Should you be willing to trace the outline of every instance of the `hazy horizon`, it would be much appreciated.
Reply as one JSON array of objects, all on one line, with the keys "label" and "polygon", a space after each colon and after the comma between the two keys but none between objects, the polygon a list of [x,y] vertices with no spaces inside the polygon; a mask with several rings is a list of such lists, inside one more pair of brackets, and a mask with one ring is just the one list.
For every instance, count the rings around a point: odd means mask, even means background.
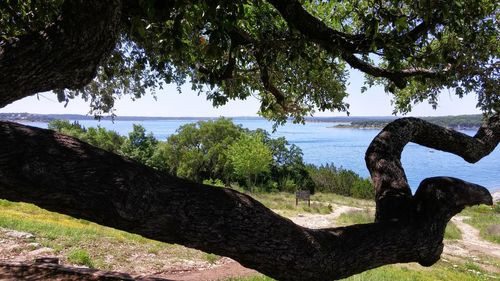
[{"label": "hazy horizon", "polygon": [[[149,94],[133,101],[128,96],[115,99],[115,109],[114,113],[118,116],[187,117],[217,117],[221,116],[230,117],[240,116],[251,117],[258,117],[260,101],[252,95],[245,100],[230,100],[225,106],[213,107],[211,102],[206,100],[206,95],[199,95],[191,89],[190,85],[186,84],[181,87],[182,94],[178,93],[176,85],[168,84],[161,90],[157,90],[156,99]],[[349,105],[350,116],[369,117],[376,117],[393,116],[393,108],[390,95],[384,92],[383,87],[377,86],[368,89],[365,93],[361,93],[360,89],[363,84],[363,75],[357,71],[352,71],[347,86],[347,91],[349,95],[345,100]],[[44,92],[22,99],[0,109],[0,113],[15,113],[26,112],[40,114],[75,114],[86,115],[90,108],[88,103],[79,98],[70,101],[66,107],[57,101],[56,96],[50,92]],[[458,115],[469,114],[481,114],[480,110],[476,108],[477,99],[475,94],[466,95],[461,99],[454,94],[452,90],[443,90],[438,97],[438,105],[436,111],[426,101],[414,106],[411,112],[405,116],[417,116],[421,117]],[[316,112],[313,117],[329,117],[346,116],[346,112]]]}]

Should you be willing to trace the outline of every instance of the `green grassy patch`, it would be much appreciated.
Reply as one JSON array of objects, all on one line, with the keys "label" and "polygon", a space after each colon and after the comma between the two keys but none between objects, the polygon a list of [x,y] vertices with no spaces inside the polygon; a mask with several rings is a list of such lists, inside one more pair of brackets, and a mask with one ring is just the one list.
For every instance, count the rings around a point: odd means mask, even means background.
[{"label": "green grassy patch", "polygon": [[368,223],[372,223],[374,220],[374,215],[372,211],[364,209],[366,210],[358,211],[351,211],[344,213],[341,214],[337,219],[337,224],[342,225],[363,224]]},{"label": "green grassy patch", "polygon": [[252,197],[260,202],[270,209],[277,211],[280,214],[284,216],[294,216],[300,213],[329,214],[333,211],[332,204],[344,205],[358,207],[364,207],[371,208],[375,206],[374,201],[347,197],[331,193],[316,193],[311,196],[311,203],[309,207],[307,201],[300,201],[296,206],[295,195],[296,194],[284,192],[246,192],[239,188],[235,188],[235,189]]},{"label": "green grassy patch", "polygon": [[[203,252],[181,246],[155,241],[133,234],[100,225],[87,221],[48,211],[31,204],[11,202],[6,200],[0,200],[0,227],[34,234],[35,238],[27,242],[35,242],[44,247],[52,248],[56,255],[66,258],[70,263],[103,269],[125,271],[135,269],[139,263],[145,267],[152,266],[155,262],[160,263],[159,268],[165,264],[182,260],[191,260],[199,262],[204,262],[217,259],[213,257],[207,258]],[[130,256],[137,256],[138,263],[131,263]],[[0,231],[0,238],[4,235]],[[35,249],[25,249],[30,251]]]},{"label": "green grassy patch", "polygon": [[[493,280],[500,277],[498,274],[487,274],[482,272],[477,265],[469,263],[461,265],[454,265],[443,262],[440,262],[435,265],[428,268],[420,266],[416,264],[400,265],[389,265],[367,271],[341,280],[348,281],[385,281],[389,280],[408,281],[424,281],[447,280],[473,281],[488,280]],[[263,275],[255,275],[257,276],[223,279],[223,281],[272,281],[273,279]]]},{"label": "green grassy patch", "polygon": [[205,253],[204,252],[203,257],[207,262],[211,264],[215,264],[217,261],[221,259],[221,257],[217,255],[210,253]]},{"label": "green grassy patch", "polygon": [[280,214],[287,216],[292,216],[297,214],[307,212],[305,213],[327,214],[332,211],[331,205],[330,207],[327,202],[320,202],[316,201],[315,195],[311,195],[311,203],[309,207],[307,201],[299,201],[298,205],[296,205],[295,194],[283,192],[263,193],[257,192],[252,193],[246,193],[250,196],[257,200],[270,209],[274,210],[279,211]]},{"label": "green grassy patch", "polygon": [[461,232],[455,224],[451,221],[449,221],[446,227],[445,231],[444,238],[450,240],[457,240],[461,239],[462,235]]},{"label": "green grassy patch", "polygon": [[491,242],[500,243],[500,204],[497,202],[494,206],[480,205],[467,208],[463,211],[462,211],[461,215],[470,217],[463,222],[467,223],[476,228],[480,230],[480,235],[483,239],[491,241]]},{"label": "green grassy patch", "polygon": [[429,268],[426,268],[413,264],[405,266],[401,265],[394,265],[386,266],[361,273],[342,280],[347,281],[383,281],[388,280],[411,281],[424,281],[447,280],[473,281],[484,280],[491,280],[491,276],[469,268],[465,265],[456,265],[454,266],[441,262]]},{"label": "green grassy patch", "polygon": [[88,252],[84,250],[78,249],[74,249],[67,254],[68,261],[74,264],[86,266],[90,268],[94,268],[94,263]]}]

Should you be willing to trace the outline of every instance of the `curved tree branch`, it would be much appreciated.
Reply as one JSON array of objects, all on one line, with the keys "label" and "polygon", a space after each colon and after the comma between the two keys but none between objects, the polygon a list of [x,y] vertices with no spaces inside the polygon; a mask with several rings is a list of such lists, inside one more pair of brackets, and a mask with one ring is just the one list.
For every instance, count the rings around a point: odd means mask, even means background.
[{"label": "curved tree branch", "polygon": [[402,89],[406,87],[408,77],[417,76],[429,78],[442,76],[446,75],[450,68],[449,66],[442,70],[436,70],[425,68],[411,68],[399,70],[391,70],[379,67],[373,65],[360,59],[353,54],[343,54],[342,57],[350,66],[375,77],[383,77],[388,79],[392,81],[397,87]]},{"label": "curved tree branch", "polygon": [[268,0],[281,14],[287,23],[296,29],[307,38],[321,46],[325,50],[334,54],[340,53],[343,59],[352,67],[375,77],[381,77],[386,78],[393,82],[398,88],[404,88],[407,83],[406,78],[415,76],[426,77],[433,77],[446,75],[447,69],[443,70],[419,68],[412,68],[397,70],[386,69],[375,66],[361,60],[354,55],[356,53],[368,54],[372,49],[372,44],[376,45],[378,50],[385,48],[387,42],[392,42],[396,40],[407,43],[417,41],[423,33],[434,25],[432,24],[422,23],[407,33],[396,37],[385,34],[380,34],[380,40],[374,40],[363,34],[352,35],[338,31],[328,26],[319,19],[315,17],[305,10],[298,0]]},{"label": "curved tree branch", "polygon": [[390,123],[374,138],[366,152],[365,159],[367,167],[370,172],[376,191],[377,210],[376,221],[395,220],[411,220],[414,215],[414,203],[404,170],[400,161],[402,151],[407,143],[412,142],[431,148],[455,154],[472,163],[476,162],[493,151],[500,141],[500,119],[498,113],[486,121],[473,138],[469,136],[459,132],[441,127],[417,118],[402,118]]},{"label": "curved tree branch", "polygon": [[[143,165],[94,147],[76,139],[47,130],[6,122],[0,123],[0,197],[8,200],[30,202],[50,210],[93,221],[100,224],[135,233],[160,241],[175,243],[230,257],[249,267],[280,280],[329,280],[344,277],[386,264],[416,261],[428,266],[436,261],[442,250],[443,233],[447,220],[436,216],[425,217],[413,222],[393,222],[389,221],[329,229],[314,230],[301,227],[274,213],[250,197],[230,189],[201,185],[163,174]],[[464,186],[475,190],[468,193],[484,193],[476,201],[467,200],[467,192],[455,194],[456,204],[463,205],[491,202],[491,197],[484,188],[477,186]],[[423,192],[422,203],[433,199],[432,192]],[[422,204],[421,212],[425,213],[426,204]],[[426,213],[436,212],[433,208]],[[455,206],[447,213],[455,211]]]},{"label": "curved tree branch", "polygon": [[117,0],[110,1],[88,0],[76,0],[72,1],[64,1],[61,16],[44,30],[28,34],[7,42],[0,42],[0,67],[2,74],[0,78],[0,108],[14,101],[39,92],[67,88],[74,89],[82,87],[87,84],[95,77],[98,65],[114,47],[119,36],[121,9],[121,1]]}]

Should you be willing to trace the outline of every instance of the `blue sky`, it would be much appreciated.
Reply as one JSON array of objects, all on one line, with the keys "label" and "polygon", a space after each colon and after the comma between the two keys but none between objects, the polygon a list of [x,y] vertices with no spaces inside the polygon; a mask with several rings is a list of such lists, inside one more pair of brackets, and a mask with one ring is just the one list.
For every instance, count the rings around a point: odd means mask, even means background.
[{"label": "blue sky", "polygon": [[[252,97],[243,101],[231,101],[227,105],[217,108],[212,107],[211,102],[207,101],[205,96],[199,96],[190,89],[190,85],[182,86],[182,94],[178,93],[174,85],[170,85],[157,93],[157,101],[152,96],[148,95],[133,102],[129,97],[125,97],[115,102],[116,114],[120,116],[173,116],[177,117],[186,116],[208,116],[212,117],[223,116],[256,116],[260,102]],[[348,91],[349,95],[346,101],[350,104],[350,111],[352,116],[387,116],[392,114],[391,97],[380,87],[373,87],[361,95],[360,90],[362,83],[362,75],[358,72],[352,72],[349,81]],[[66,109],[63,103],[58,103],[55,95],[49,92],[26,98],[0,109],[0,112],[19,112],[65,114],[87,114],[89,110],[89,105],[80,99],[71,100]],[[450,91],[443,91],[439,97],[439,104],[437,110],[433,110],[429,104],[423,103],[413,108],[409,116],[433,116],[467,114],[477,114],[481,112],[474,107],[477,101],[475,95],[469,95],[461,99],[457,97]],[[337,112],[318,112],[313,116],[345,116],[345,113]]]}]

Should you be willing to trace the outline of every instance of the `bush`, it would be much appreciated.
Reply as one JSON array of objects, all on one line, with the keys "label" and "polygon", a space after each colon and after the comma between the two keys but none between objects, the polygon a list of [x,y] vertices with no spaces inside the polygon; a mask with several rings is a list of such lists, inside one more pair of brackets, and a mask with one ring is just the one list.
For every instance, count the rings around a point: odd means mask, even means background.
[{"label": "bush", "polygon": [[341,195],[365,199],[374,199],[374,189],[369,179],[362,178],[353,171],[335,167],[335,165],[333,164],[320,165],[322,166],[308,165],[307,170],[311,179],[314,184],[314,190],[316,191],[334,193]]},{"label": "bush", "polygon": [[368,179],[356,179],[354,183],[351,188],[351,196],[356,198],[365,199],[374,199],[375,195],[375,191],[373,186],[370,180]]}]

